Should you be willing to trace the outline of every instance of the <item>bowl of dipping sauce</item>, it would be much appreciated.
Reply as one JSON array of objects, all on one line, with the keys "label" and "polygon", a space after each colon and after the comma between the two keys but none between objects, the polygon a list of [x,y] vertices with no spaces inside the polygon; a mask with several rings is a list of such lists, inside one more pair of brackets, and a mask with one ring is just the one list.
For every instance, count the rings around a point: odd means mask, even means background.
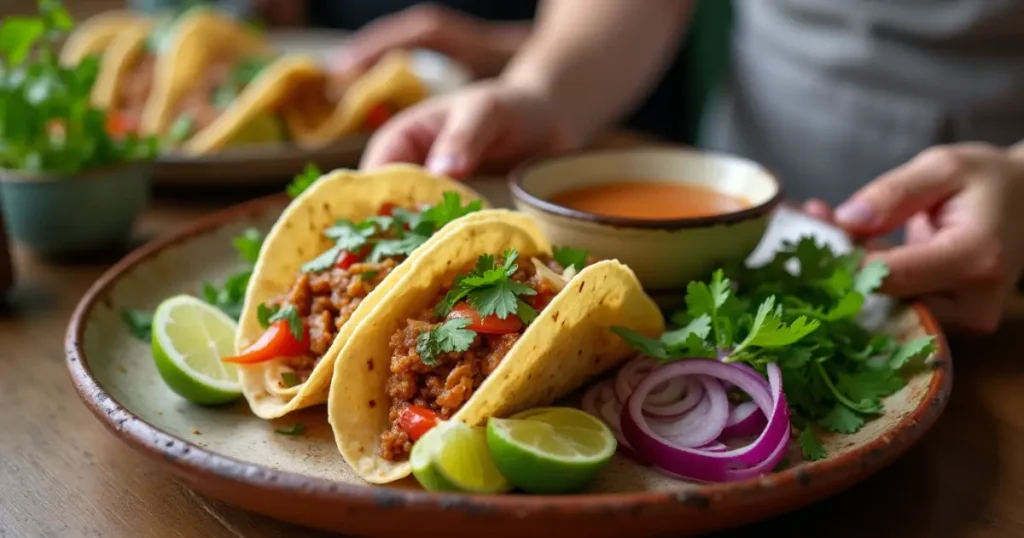
[{"label": "bowl of dipping sauce", "polygon": [[510,180],[515,207],[537,219],[552,244],[586,248],[597,259],[617,259],[631,267],[651,295],[677,296],[691,280],[704,278],[718,266],[746,260],[765,234],[772,213],[782,200],[782,187],[774,176],[758,163],[738,157],[686,148],[658,147],[586,151],[532,161],[513,171]]}]

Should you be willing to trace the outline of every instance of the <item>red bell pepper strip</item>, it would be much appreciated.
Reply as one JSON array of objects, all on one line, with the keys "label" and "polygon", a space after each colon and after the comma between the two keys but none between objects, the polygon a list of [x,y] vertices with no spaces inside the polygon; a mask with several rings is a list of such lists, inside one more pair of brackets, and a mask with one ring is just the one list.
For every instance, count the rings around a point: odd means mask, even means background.
[{"label": "red bell pepper strip", "polygon": [[413,441],[417,440],[438,424],[439,418],[435,412],[428,408],[422,406],[410,405],[400,411],[398,419],[398,425],[409,437]]},{"label": "red bell pepper strip", "polygon": [[280,320],[272,323],[262,335],[239,355],[223,358],[223,362],[242,364],[255,364],[283,357],[291,357],[303,355],[309,351],[310,341],[308,329],[303,325],[302,340],[296,339],[291,330],[287,320]]},{"label": "red bell pepper strip", "polygon": [[499,318],[496,314],[492,314],[481,319],[480,315],[468,302],[459,302],[448,315],[448,319],[469,318],[471,322],[467,329],[484,334],[508,334],[518,332],[522,327],[522,322],[518,316],[510,315],[504,319]]}]

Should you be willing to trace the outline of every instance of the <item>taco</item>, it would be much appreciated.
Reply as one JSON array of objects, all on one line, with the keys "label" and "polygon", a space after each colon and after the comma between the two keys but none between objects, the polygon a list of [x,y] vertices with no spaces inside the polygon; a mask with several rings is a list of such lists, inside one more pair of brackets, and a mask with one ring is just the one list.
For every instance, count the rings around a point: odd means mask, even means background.
[{"label": "taco", "polygon": [[461,183],[425,174],[421,168],[409,165],[391,165],[367,172],[336,171],[323,176],[291,203],[266,236],[251,276],[236,335],[236,356],[224,360],[240,364],[240,384],[253,413],[264,419],[275,418],[298,409],[326,402],[334,358],[341,345],[352,337],[362,317],[382,300],[407,271],[405,260],[415,258],[420,250],[446,234],[451,222],[479,218],[488,202]]},{"label": "taco", "polygon": [[349,81],[328,80],[327,84],[315,81],[298,90],[295,98],[288,101],[281,110],[293,141],[301,147],[318,147],[329,143],[341,137],[364,131],[372,131],[398,112],[428,97],[429,89],[414,70],[409,52],[397,50],[387,54],[366,72]]},{"label": "taco", "polygon": [[201,5],[178,14],[157,19],[141,18],[117,33],[104,53],[92,97],[96,105],[109,110],[124,126],[123,130],[167,137],[172,142],[183,139],[212,122],[219,116],[222,107],[216,105],[219,95],[237,86],[238,80],[259,69],[270,60],[270,47],[264,38],[228,15]]},{"label": "taco", "polygon": [[428,90],[415,73],[405,52],[397,51],[389,54],[371,69],[348,84],[343,80],[329,74],[315,60],[303,56],[289,55],[277,59],[242,83],[236,85],[238,93],[225,95],[223,113],[182,145],[183,153],[194,155],[206,154],[240,142],[264,141],[268,137],[253,136],[253,131],[268,132],[268,126],[274,126],[279,138],[286,138],[303,147],[318,146],[332,142],[343,136],[374,129],[385,122],[390,116],[424,98]]},{"label": "taco", "polygon": [[372,483],[388,483],[410,474],[408,458],[413,442],[439,420],[457,420],[473,425],[555,401],[634,354],[608,327],[619,324],[653,337],[664,329],[663,317],[629,268],[613,259],[591,263],[574,250],[553,250],[546,240],[511,221],[462,222],[417,255],[401,280],[392,285],[402,293],[391,293],[360,323],[358,338],[345,343],[337,357],[328,403],[328,415],[340,453],[359,476]]},{"label": "taco", "polygon": [[146,19],[133,12],[125,10],[112,10],[90,17],[77,26],[64,43],[61,50],[60,57],[61,63],[65,65],[76,65],[88,56],[97,55],[102,56],[119,34]]},{"label": "taco", "polygon": [[226,106],[273,58],[272,48],[264,36],[228,15],[209,8],[194,8],[164,31],[156,29],[148,41],[155,52],[152,89],[144,107],[140,121],[140,132],[168,137],[172,143],[181,142],[214,122]]}]

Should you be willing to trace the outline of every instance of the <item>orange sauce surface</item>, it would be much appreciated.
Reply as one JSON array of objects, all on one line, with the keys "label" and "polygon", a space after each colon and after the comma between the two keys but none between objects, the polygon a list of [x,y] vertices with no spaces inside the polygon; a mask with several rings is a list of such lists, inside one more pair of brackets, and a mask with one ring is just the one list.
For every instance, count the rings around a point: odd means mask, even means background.
[{"label": "orange sauce surface", "polygon": [[646,181],[617,181],[560,192],[550,197],[550,202],[572,209],[605,216],[652,220],[692,218],[722,215],[742,210],[750,206],[747,200],[700,185],[676,182]]}]

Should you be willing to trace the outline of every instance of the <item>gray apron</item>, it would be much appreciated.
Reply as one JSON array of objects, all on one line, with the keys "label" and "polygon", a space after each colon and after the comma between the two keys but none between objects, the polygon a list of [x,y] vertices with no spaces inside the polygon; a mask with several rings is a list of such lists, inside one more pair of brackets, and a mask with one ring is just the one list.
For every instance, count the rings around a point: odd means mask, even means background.
[{"label": "gray apron", "polygon": [[700,145],[708,149],[739,154],[757,161],[779,174],[789,199],[821,198],[835,205],[882,173],[905,162],[930,145],[960,141],[984,141],[1005,146],[1024,140],[1024,0],[734,0],[736,17],[732,43],[732,61],[726,83],[714,93],[704,116]]}]

